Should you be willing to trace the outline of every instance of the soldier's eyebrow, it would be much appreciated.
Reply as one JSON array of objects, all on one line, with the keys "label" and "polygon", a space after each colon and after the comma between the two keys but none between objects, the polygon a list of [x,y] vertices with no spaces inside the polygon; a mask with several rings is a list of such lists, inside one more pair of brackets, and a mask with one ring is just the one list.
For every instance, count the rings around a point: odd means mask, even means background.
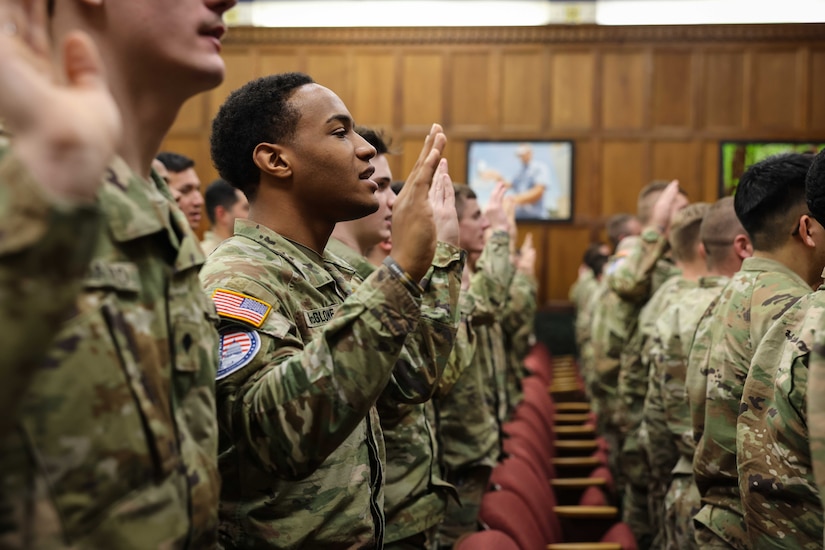
[{"label": "soldier's eyebrow", "polygon": [[354,125],[353,119],[349,116],[344,114],[337,114],[330,117],[326,122],[329,123],[335,121],[340,122],[348,127],[350,127]]}]

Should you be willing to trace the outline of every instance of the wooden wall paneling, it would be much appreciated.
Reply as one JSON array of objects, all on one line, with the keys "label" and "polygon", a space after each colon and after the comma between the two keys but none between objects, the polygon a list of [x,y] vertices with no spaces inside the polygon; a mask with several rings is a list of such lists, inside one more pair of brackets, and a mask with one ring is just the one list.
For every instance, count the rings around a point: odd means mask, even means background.
[{"label": "wooden wall paneling", "polygon": [[745,99],[745,56],[743,50],[724,50],[712,49],[704,52],[704,93],[702,94],[704,110],[704,127],[713,130],[738,130],[744,127]]},{"label": "wooden wall paneling", "polygon": [[181,134],[199,134],[209,121],[207,112],[208,100],[208,93],[203,93],[195,96],[186,101],[178,113],[177,117],[173,126],[170,130],[170,134],[174,135]]},{"label": "wooden wall paneling", "polygon": [[550,300],[566,300],[571,286],[576,279],[579,265],[583,254],[590,242],[591,237],[589,228],[573,226],[550,226],[547,232],[547,244],[544,250],[544,258],[546,258],[546,267],[541,285]]},{"label": "wooden wall paneling", "polygon": [[619,213],[636,214],[637,197],[639,190],[648,183],[645,154],[646,150],[645,144],[638,140],[619,140],[615,141],[603,141],[602,148],[601,185],[602,207],[602,216],[606,217]]},{"label": "wooden wall paneling", "polygon": [[233,47],[225,49],[222,56],[226,66],[226,74],[223,82],[209,93],[210,102],[209,109],[209,119],[210,123],[220,107],[231,92],[258,76],[257,63],[257,49],[252,47],[244,48]]},{"label": "wooden wall paneling", "polygon": [[554,51],[552,55],[550,81],[551,122],[550,126],[554,129],[591,129],[594,124],[594,107],[595,55],[593,51],[577,51]]},{"label": "wooden wall paneling", "polygon": [[447,108],[450,113],[451,125],[452,129],[458,132],[479,133],[488,132],[497,126],[498,116],[498,104],[496,100],[496,77],[493,56],[490,48],[475,48],[471,51],[460,50],[452,53],[450,61],[452,70],[449,76],[450,99]]},{"label": "wooden wall paneling", "polygon": [[[462,139],[451,138],[448,132],[448,141],[444,156],[448,162],[449,172],[453,181],[457,183],[467,183],[467,141]],[[423,143],[423,135],[420,142]]]},{"label": "wooden wall paneling", "polygon": [[313,49],[307,52],[306,71],[316,82],[332,90],[342,99],[349,109],[353,109],[355,104],[350,79],[353,73],[352,50],[343,51],[339,48],[331,48],[329,49]]},{"label": "wooden wall paneling", "polygon": [[640,129],[644,127],[645,119],[645,105],[647,77],[645,51],[610,51],[602,54],[602,123],[604,129]]},{"label": "wooden wall paneling", "polygon": [[651,144],[652,160],[651,180],[664,180],[669,181],[675,179],[679,180],[681,188],[685,190],[692,202],[704,200],[704,188],[702,180],[704,175],[701,169],[701,150],[694,142],[686,140],[684,141],[656,141]]},{"label": "wooden wall paneling", "polygon": [[672,51],[666,50],[653,53],[652,90],[652,107],[651,118],[653,127],[673,127],[687,129],[691,126],[693,106],[693,99],[692,95],[693,87],[693,57],[689,51]]},{"label": "wooden wall paneling", "polygon": [[797,49],[769,50],[757,49],[750,54],[752,82],[748,89],[750,96],[749,129],[758,131],[765,130],[792,130],[798,126],[797,112],[800,96],[800,84],[799,65],[797,61]]},{"label": "wooden wall paneling", "polygon": [[545,114],[547,107],[544,79],[545,69],[543,50],[537,48],[524,50],[506,50],[502,53],[501,72],[501,111],[502,115],[501,128],[502,132],[537,133],[542,130],[542,123],[546,118]]},{"label": "wooden wall paneling", "polygon": [[265,76],[288,72],[306,72],[305,59],[303,55],[296,49],[277,49],[261,48],[259,55],[259,59],[258,76]]},{"label": "wooden wall paneling", "polygon": [[403,56],[402,83],[402,127],[405,132],[427,133],[434,122],[444,123],[444,96],[443,92],[444,84],[444,55],[440,52],[427,51],[421,52],[415,51]]},{"label": "wooden wall paneling", "polygon": [[591,140],[579,139],[574,142],[574,162],[573,173],[574,177],[573,188],[573,209],[575,221],[591,221],[594,212],[599,212],[600,205],[598,181],[598,166],[595,161],[596,153],[596,148]]},{"label": "wooden wall paneling", "polygon": [[809,71],[810,77],[809,82],[810,87],[808,97],[810,107],[809,128],[818,135],[825,133],[825,100],[822,99],[825,95],[825,49],[813,49],[810,56]]},{"label": "wooden wall paneling", "polygon": [[388,128],[393,124],[396,105],[392,87],[397,80],[395,58],[392,54],[384,53],[371,51],[359,51],[354,54],[354,75],[351,82],[353,97],[352,101],[346,103],[356,122],[368,126]]},{"label": "wooden wall paneling", "polygon": [[702,159],[704,200],[712,202],[719,198],[720,188],[720,150],[718,141],[707,140],[702,143]]}]

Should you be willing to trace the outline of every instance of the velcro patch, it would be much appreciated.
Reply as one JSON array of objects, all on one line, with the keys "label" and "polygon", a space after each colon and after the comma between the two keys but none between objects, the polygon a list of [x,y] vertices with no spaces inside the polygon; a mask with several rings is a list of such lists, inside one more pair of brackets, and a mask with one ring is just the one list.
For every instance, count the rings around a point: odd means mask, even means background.
[{"label": "velcro patch", "polygon": [[250,363],[261,349],[261,339],[257,332],[253,331],[233,331],[220,334],[220,348],[219,346],[220,360],[218,370],[216,376],[216,380],[220,380],[239,370]]},{"label": "velcro patch", "polygon": [[212,297],[216,307],[217,312],[220,316],[237,320],[243,321],[257,328],[261,326],[273,307],[267,303],[248,295],[225,289],[218,288],[213,292]]},{"label": "velcro patch", "polygon": [[304,312],[306,323],[309,328],[314,328],[325,324],[331,320],[337,310],[338,306],[330,306],[314,310]]}]

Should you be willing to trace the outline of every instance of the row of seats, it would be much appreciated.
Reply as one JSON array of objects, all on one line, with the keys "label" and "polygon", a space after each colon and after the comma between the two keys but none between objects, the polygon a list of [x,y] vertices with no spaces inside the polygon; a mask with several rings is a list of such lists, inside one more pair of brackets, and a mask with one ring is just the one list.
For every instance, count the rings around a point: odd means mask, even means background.
[{"label": "row of seats", "polygon": [[511,420],[504,424],[503,459],[492,472],[489,487],[482,500],[479,519],[485,529],[464,538],[457,543],[455,550],[637,550],[636,542],[628,526],[618,520],[617,496],[613,479],[606,465],[609,451],[603,439],[595,437],[595,419],[584,397],[584,384],[572,357],[553,358],[543,344],[537,343],[524,363],[531,374],[522,380],[524,399],[515,411]]}]

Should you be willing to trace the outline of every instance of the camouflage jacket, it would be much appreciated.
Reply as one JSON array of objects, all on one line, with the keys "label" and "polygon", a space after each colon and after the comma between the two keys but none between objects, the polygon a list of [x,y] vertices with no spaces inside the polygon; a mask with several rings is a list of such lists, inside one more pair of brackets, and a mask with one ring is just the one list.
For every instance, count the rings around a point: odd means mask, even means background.
[{"label": "camouflage jacket", "polygon": [[[694,475],[704,506],[695,519],[738,549],[747,545],[742,539],[744,530],[736,467],[736,423],[743,386],[754,351],[771,324],[800,298],[811,291],[810,287],[795,273],[782,264],[766,258],[751,257],[745,260],[740,270],[727,284],[716,301],[700,320],[688,360],[687,386],[694,439],[697,443],[694,459]],[[705,418],[713,418],[714,422],[706,422]]]},{"label": "camouflage jacket", "polygon": [[[425,531],[443,518],[448,493],[454,492],[454,488],[442,479],[438,460],[439,452],[435,431],[431,421],[434,417],[432,401],[419,404],[408,404],[395,399],[386,391],[381,394],[376,404],[383,433],[386,454],[385,473],[385,502],[384,507],[386,520],[385,543],[395,542]],[[376,268],[358,253],[337,239],[331,239],[327,249],[353,266],[361,278],[366,279]],[[457,298],[460,290],[463,261],[451,262],[452,270],[432,270],[428,277],[435,275],[449,278],[428,287],[447,290]],[[438,243],[437,258],[450,258],[457,253],[461,257],[461,252],[443,243]],[[431,292],[424,296],[425,301],[436,293]],[[457,315],[460,309],[454,306],[452,310]],[[425,308],[421,315],[427,315]]]},{"label": "camouflage jacket", "polygon": [[598,281],[594,275],[592,270],[588,268],[584,273],[579,275],[569,291],[569,300],[574,303],[577,314],[588,300],[593,290],[597,286]]},{"label": "camouflage jacket", "polygon": [[809,354],[817,335],[822,329],[820,322],[825,306],[825,293],[820,291],[802,297],[770,328],[755,351],[743,390],[737,429],[737,462],[740,491],[750,548],[822,548],[823,508],[813,474],[808,434],[809,421],[806,404]]},{"label": "camouflage jacket", "polygon": [[696,287],[696,283],[685,279],[680,275],[675,275],[664,281],[661,285],[641,309],[635,329],[621,352],[618,380],[619,409],[618,411],[619,425],[623,432],[628,434],[636,432],[642,419],[642,412],[649,381],[651,347],[653,343],[652,335],[655,323],[659,315],[685,292]]},{"label": "camouflage jacket", "polygon": [[[217,375],[218,416],[221,432],[219,463],[224,481],[220,509],[220,540],[225,547],[330,548],[381,547],[384,527],[384,446],[375,402],[383,391],[404,402],[422,402],[431,395],[443,363],[452,345],[453,314],[449,300],[439,302],[429,319],[422,317],[422,303],[385,267],[378,268],[363,284],[351,266],[328,251],[322,256],[248,220],[236,220],[235,233],[209,257],[201,276],[221,315],[221,364]],[[399,357],[408,338],[420,339],[414,348],[429,355],[409,361]],[[441,269],[450,270],[456,259],[450,256]]]},{"label": "camouflage jacket", "polygon": [[522,273],[516,272],[511,281],[502,317],[502,327],[504,335],[504,349],[507,357],[504,376],[499,382],[500,387],[507,388],[505,397],[507,408],[506,413],[508,417],[522,399],[521,380],[526,374],[523,362],[535,341],[534,325],[537,306],[537,282],[534,278]]},{"label": "camouflage jacket", "polygon": [[[495,342],[490,336],[497,326],[507,294],[508,285],[513,273],[513,266],[509,259],[509,235],[501,230],[491,236],[478,262],[476,273],[472,276],[469,289],[461,294],[462,314],[468,320],[469,330],[460,331],[453,354],[466,364],[449,393],[439,396],[436,402],[438,414],[438,430],[443,451],[444,465],[452,472],[467,466],[483,465],[494,466],[500,455],[500,438],[494,352],[491,346]],[[469,338],[466,342],[461,338],[464,334]]]},{"label": "camouflage jacket", "polygon": [[212,548],[216,542],[219,481],[216,459],[218,437],[215,416],[214,380],[218,359],[215,309],[200,288],[197,274],[204,258],[183,214],[178,209],[161,179],[148,182],[133,174],[121,159],[113,162],[97,195],[104,222],[94,240],[95,250],[70,319],[66,320],[39,365],[21,401],[18,429],[1,442],[3,530],[0,545],[5,548]]},{"label": "camouflage jacket", "polygon": [[46,193],[8,149],[0,149],[0,282],[3,306],[0,319],[3,352],[1,373],[4,381],[0,394],[0,436],[4,436],[14,424],[17,403],[35,371],[35,366],[46,352],[64,317],[71,309],[80,290],[80,282],[94,251],[94,240],[99,226],[99,210],[94,206],[75,206],[55,200]]},{"label": "camouflage jacket", "polygon": [[[825,493],[825,400],[822,396],[825,396],[825,331],[820,330],[815,332],[809,360],[808,389],[806,398],[809,436],[809,443],[813,474],[820,497]],[[825,322],[825,314],[812,314],[809,316],[812,322],[818,316],[818,327],[822,327]]]},{"label": "camouflage jacket", "polygon": [[593,309],[591,338],[597,382],[595,390],[597,395],[603,395],[613,412],[622,407],[618,401],[621,355],[636,330],[640,310],[650,297],[669,277],[678,272],[670,261],[662,257],[667,247],[658,240],[653,243],[639,237],[626,237],[620,244],[615,255],[606,267],[602,294]]},{"label": "camouflage jacket", "polygon": [[618,259],[612,263],[606,275],[609,287],[624,301],[632,303],[643,304],[653,295],[661,284],[673,274],[669,271],[672,265],[662,264],[661,261],[669,249],[669,244],[666,238],[654,227],[648,227],[643,231],[641,236],[632,236],[624,238],[617,250]]},{"label": "camouflage jacket", "polygon": [[710,276],[700,278],[697,286],[688,287],[673,295],[671,304],[655,319],[651,334],[649,387],[644,406],[644,421],[648,437],[652,444],[648,450],[651,472],[654,482],[666,487],[670,479],[671,472],[692,475],[692,467],[674,470],[680,457],[686,459],[679,464],[692,464],[695,449],[685,385],[688,355],[693,343],[693,337],[700,318],[718,295],[727,281],[727,277]]}]

